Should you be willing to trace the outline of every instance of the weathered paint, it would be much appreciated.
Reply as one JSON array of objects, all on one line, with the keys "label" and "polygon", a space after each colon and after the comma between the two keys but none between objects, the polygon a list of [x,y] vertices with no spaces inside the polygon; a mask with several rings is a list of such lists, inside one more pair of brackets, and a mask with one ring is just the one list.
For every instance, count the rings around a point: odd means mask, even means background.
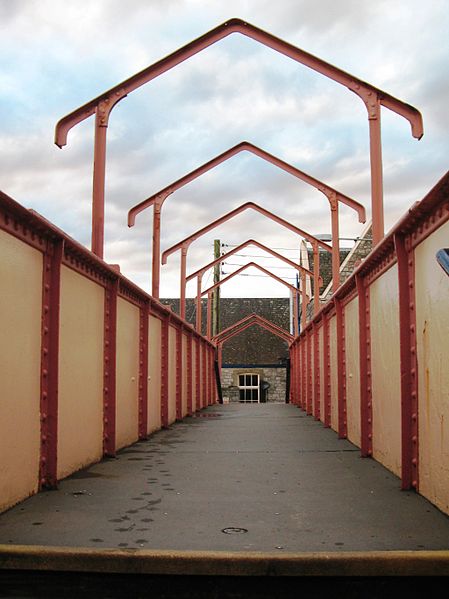
[{"label": "weathered paint", "polygon": [[331,428],[336,431],[338,431],[338,389],[337,366],[337,328],[336,317],[335,315],[329,319],[330,350],[330,368],[331,374],[330,378],[331,384]]},{"label": "weathered paint", "polygon": [[168,424],[173,423],[176,419],[176,339],[177,331],[173,326],[169,326],[169,341],[168,345],[169,353],[169,358],[168,362],[169,366],[168,377]]},{"label": "weathered paint", "polygon": [[183,366],[182,373],[182,418],[187,414],[187,342],[188,342],[186,334],[182,334],[182,362]]},{"label": "weathered paint", "polygon": [[361,441],[360,418],[360,387],[359,364],[359,335],[358,312],[358,298],[355,298],[345,306],[345,330],[346,352],[346,400],[348,439],[359,447]]},{"label": "weathered paint", "polygon": [[149,322],[149,353],[148,357],[149,361],[148,374],[149,378],[148,385],[148,434],[160,429],[161,425],[161,355],[160,350],[161,328],[161,321],[157,318],[150,315]]},{"label": "weathered paint", "polygon": [[42,286],[42,254],[6,233],[0,230],[0,253],[2,257],[0,268],[1,291],[0,296],[0,328],[3,339],[7,339],[7,343],[2,343],[0,349],[0,394],[2,410],[0,421],[0,511],[16,503],[38,490],[40,431],[40,369]]},{"label": "weathered paint", "polygon": [[448,367],[449,345],[449,277],[437,263],[435,255],[438,250],[448,246],[449,232],[448,222],[415,248],[416,298],[416,308],[419,402],[419,452],[420,492],[445,512],[449,513],[449,371]]},{"label": "weathered paint", "polygon": [[58,460],[58,478],[62,478],[86,465],[101,459],[103,448],[103,357],[104,289],[100,286],[66,267],[61,268],[60,347],[59,380]]},{"label": "weathered paint", "polygon": [[401,476],[401,402],[398,300],[398,270],[396,264],[370,285],[371,339],[371,348],[373,428],[373,457],[397,475]]},{"label": "weathered paint", "polygon": [[138,307],[119,296],[117,304],[117,348],[116,371],[116,449],[129,445],[138,439],[138,395],[139,373],[139,324],[140,316]]}]

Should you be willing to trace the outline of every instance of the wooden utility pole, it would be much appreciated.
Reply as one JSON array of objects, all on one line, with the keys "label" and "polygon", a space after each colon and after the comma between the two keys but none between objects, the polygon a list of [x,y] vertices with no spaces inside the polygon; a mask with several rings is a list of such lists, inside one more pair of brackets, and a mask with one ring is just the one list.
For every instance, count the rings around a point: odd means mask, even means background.
[{"label": "wooden utility pole", "polygon": [[[220,287],[218,287],[213,291],[212,310],[212,335],[214,336],[220,332]],[[220,258],[221,254],[221,245],[220,240],[215,239],[214,242],[214,259]],[[220,281],[221,268],[221,264],[217,263],[214,267],[214,284]]]}]

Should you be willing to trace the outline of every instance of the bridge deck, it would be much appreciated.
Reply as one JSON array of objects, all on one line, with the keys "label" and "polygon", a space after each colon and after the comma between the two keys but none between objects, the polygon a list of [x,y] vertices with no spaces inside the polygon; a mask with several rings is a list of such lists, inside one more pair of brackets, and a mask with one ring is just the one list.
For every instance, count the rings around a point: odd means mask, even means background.
[{"label": "bridge deck", "polygon": [[58,490],[36,495],[0,516],[0,544],[68,546],[106,548],[286,552],[319,551],[427,550],[449,549],[449,519],[422,497],[412,492],[402,492],[397,478],[373,460],[360,458],[358,450],[349,441],[338,440],[336,434],[293,406],[280,404],[232,405],[211,407],[119,453],[116,459],[105,460],[62,481]]}]

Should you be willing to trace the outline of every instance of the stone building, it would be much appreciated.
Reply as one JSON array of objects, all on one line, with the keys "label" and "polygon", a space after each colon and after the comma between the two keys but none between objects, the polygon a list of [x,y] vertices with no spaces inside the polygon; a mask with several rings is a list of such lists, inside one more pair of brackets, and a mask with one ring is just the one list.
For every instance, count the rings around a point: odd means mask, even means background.
[{"label": "stone building", "polygon": [[[249,402],[288,402],[288,372],[289,368],[287,343],[275,335],[258,326],[254,325],[232,338],[223,345],[221,381],[224,402],[242,401]],[[289,298],[220,298],[220,330],[224,330],[245,317],[255,313],[291,333],[292,312],[292,304]],[[345,249],[340,250],[340,258],[341,284],[347,278],[371,250],[371,226],[368,225],[351,250]],[[320,297],[321,302],[326,301],[332,292],[331,288],[332,266],[330,253],[320,252],[320,273],[323,280]],[[196,307],[193,299],[187,299],[186,310],[186,319],[194,325],[196,317]],[[163,303],[170,305],[174,312],[179,312],[179,299],[161,299]],[[206,333],[206,300],[202,301],[202,331]],[[313,254],[309,251],[309,268],[313,271]],[[313,313],[313,302],[309,304],[308,317]]]}]

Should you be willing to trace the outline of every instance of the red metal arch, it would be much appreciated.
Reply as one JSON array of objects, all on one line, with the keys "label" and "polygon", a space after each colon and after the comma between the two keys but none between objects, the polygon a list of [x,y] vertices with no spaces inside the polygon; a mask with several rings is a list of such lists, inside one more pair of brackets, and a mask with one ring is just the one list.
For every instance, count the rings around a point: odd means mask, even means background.
[{"label": "red metal arch", "polygon": [[[250,239],[234,248],[230,251],[204,266],[185,278],[187,282],[197,276],[197,295],[196,318],[196,328],[200,332],[202,319],[201,293],[202,275],[208,270],[249,245],[253,245],[272,255],[274,257],[286,263],[301,273],[302,290],[306,290],[306,276],[313,277],[314,273],[300,265],[297,264],[264,245],[252,239]],[[302,312],[303,322],[306,320],[306,314],[307,304],[310,298],[305,301],[306,296],[304,294],[302,304],[303,314]],[[322,279],[319,275],[319,286],[322,287]]]},{"label": "red metal arch", "polygon": [[211,338],[214,343],[219,343],[227,339],[229,334],[234,331],[237,331],[232,334],[236,334],[243,329],[235,330],[249,322],[257,321],[261,326],[272,329],[272,332],[283,338],[290,343],[294,340],[294,336],[275,324],[255,313],[252,313],[222,331],[218,334]]},{"label": "red metal arch", "polygon": [[[208,225],[200,229],[183,240],[167,249],[162,254],[162,264],[166,264],[168,256],[180,249],[181,251],[181,273],[180,296],[180,316],[185,319],[185,299],[187,251],[191,243],[206,233],[210,231],[244,211],[248,209],[252,209],[306,239],[312,244],[314,256],[314,286],[315,290],[319,290],[319,246],[333,254],[333,248],[326,243],[303,230],[295,226],[267,210],[252,202],[247,202],[217,219]],[[319,309],[319,293],[315,293],[315,310]]]},{"label": "red metal arch", "polygon": [[106,132],[110,113],[114,106],[131,92],[232,33],[240,33],[306,66],[346,87],[358,95],[366,105],[370,127],[370,143],[373,237],[375,244],[383,237],[383,212],[382,167],[380,137],[380,106],[382,105],[407,119],[411,125],[413,136],[419,139],[423,134],[422,118],[419,111],[377,88],[314,56],[240,19],[233,18],[222,24],[105,92],[64,117],[57,123],[55,133],[55,142],[60,148],[67,143],[67,133],[72,127],[92,115],[96,115],[95,128],[92,242],[92,251],[99,256],[103,257],[104,231],[104,203]]},{"label": "red metal arch", "polygon": [[201,296],[208,294],[207,328],[207,338],[211,337],[210,331],[211,327],[211,297],[212,291],[250,267],[254,267],[273,279],[287,287],[294,295],[294,317],[295,333],[299,335],[298,316],[298,296],[300,293],[303,297],[303,302],[305,297],[305,291],[298,289],[285,281],[270,271],[253,261],[251,261],[211,286],[207,289],[201,292]]},{"label": "red metal arch", "polygon": [[332,234],[332,243],[335,250],[333,254],[332,275],[334,289],[338,288],[339,282],[339,231],[338,202],[344,203],[356,211],[360,222],[364,223],[366,219],[366,213],[363,205],[338,191],[321,181],[249,142],[243,141],[210,160],[131,208],[128,213],[128,227],[134,226],[136,215],[153,205],[153,238],[152,261],[152,294],[155,298],[159,298],[160,266],[160,237],[161,215],[162,206],[167,197],[176,191],[242,151],[248,151],[305,182],[323,193],[328,199],[331,212]]},{"label": "red metal arch", "polygon": [[[220,339],[216,339],[217,351],[218,364],[221,372],[222,362],[222,346],[233,337],[236,336],[252,326],[257,325],[265,329],[288,343],[289,347],[294,340],[294,336],[274,325],[265,319],[255,314],[249,316],[236,323],[227,329],[228,333]],[[224,330],[220,335],[225,332]]]}]

